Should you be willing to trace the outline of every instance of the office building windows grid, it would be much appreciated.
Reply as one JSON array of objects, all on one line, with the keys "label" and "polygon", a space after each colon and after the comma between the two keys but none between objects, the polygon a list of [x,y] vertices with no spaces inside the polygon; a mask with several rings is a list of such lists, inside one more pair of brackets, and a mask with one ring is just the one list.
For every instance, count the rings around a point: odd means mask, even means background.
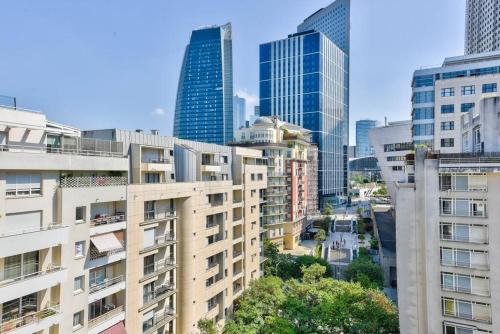
[{"label": "office building windows grid", "polygon": [[461,94],[464,95],[471,95],[475,94],[475,87],[474,85],[470,85],[468,86],[462,86],[461,89]]},{"label": "office building windows grid", "polygon": [[487,84],[483,84],[482,87],[482,93],[488,93],[497,92],[497,84],[495,83],[489,83]]},{"label": "office building windows grid", "polygon": [[454,113],[454,106],[453,104],[449,104],[447,105],[441,105],[441,113],[443,114]]},{"label": "office building windows grid", "polygon": [[451,97],[455,95],[453,86],[448,88],[441,88],[441,97]]}]

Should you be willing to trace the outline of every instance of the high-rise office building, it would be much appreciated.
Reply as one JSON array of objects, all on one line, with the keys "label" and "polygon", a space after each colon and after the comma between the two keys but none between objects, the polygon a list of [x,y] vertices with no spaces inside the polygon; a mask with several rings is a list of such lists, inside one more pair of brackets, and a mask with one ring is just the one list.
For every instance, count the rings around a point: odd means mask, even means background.
[{"label": "high-rise office building", "polygon": [[482,98],[484,94],[495,94],[500,83],[500,51],[494,52],[445,58],[443,66],[416,70],[413,76],[412,87],[413,91],[412,100],[412,137],[415,144],[425,144],[443,153],[460,152],[463,142],[459,132],[462,114],[474,108]]},{"label": "high-rise office building", "polygon": [[258,207],[264,200],[262,193],[267,186],[267,167],[261,151],[247,148],[223,146],[177,139],[138,131],[106,130],[84,131],[49,121],[41,113],[1,107],[0,115],[0,333],[123,333],[165,334],[194,332],[199,319],[206,318],[221,326],[233,307],[233,302],[252,281],[261,275],[259,213]]},{"label": "high-rise office building", "polygon": [[373,148],[369,140],[368,133],[371,129],[375,128],[379,123],[375,120],[363,119],[365,120],[360,120],[356,121],[356,157],[359,158],[365,157],[373,155]]},{"label": "high-rise office building", "polygon": [[241,127],[245,127],[246,115],[246,102],[245,98],[240,97],[237,95],[234,96],[233,104],[234,130],[235,131]]},{"label": "high-rise office building", "polygon": [[311,131],[312,141],[318,144],[319,153],[318,176],[318,191],[323,204],[326,201],[337,201],[339,197],[347,194],[348,132],[348,56],[322,33],[312,31],[290,35],[285,39],[271,42],[260,45],[260,116],[278,116],[279,120],[300,126]]},{"label": "high-rise office building", "polygon": [[466,5],[465,45],[465,54],[473,54],[486,52],[500,50],[500,27],[499,23],[500,7],[500,0],[467,0]]},{"label": "high-rise office building", "polygon": [[197,141],[219,144],[227,143],[233,139],[233,80],[231,23],[225,25],[205,27],[192,32],[190,42],[186,48],[180,75],[178,86],[173,132],[175,137]]},{"label": "high-rise office building", "polygon": [[343,51],[347,54],[349,54],[350,42],[350,0],[337,0],[328,6],[317,11],[305,19],[297,28],[297,32],[302,32],[312,30],[319,31],[323,33]]}]

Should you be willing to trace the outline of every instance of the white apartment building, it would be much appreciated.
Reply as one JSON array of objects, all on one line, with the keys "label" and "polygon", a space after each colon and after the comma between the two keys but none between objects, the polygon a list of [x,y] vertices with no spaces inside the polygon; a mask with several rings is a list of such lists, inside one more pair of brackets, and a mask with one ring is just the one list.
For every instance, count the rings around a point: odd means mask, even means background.
[{"label": "white apartment building", "polygon": [[373,147],[381,172],[382,179],[385,181],[391,199],[394,203],[396,192],[395,184],[407,182],[408,178],[413,176],[412,166],[407,166],[405,162],[407,155],[413,153],[413,146],[411,136],[411,121],[400,121],[398,122],[389,122],[387,125],[371,129],[368,134],[370,143]]},{"label": "white apartment building", "polygon": [[197,333],[196,323],[200,318],[212,319],[220,328],[231,313],[234,300],[252,280],[260,277],[259,205],[263,200],[262,193],[267,185],[267,168],[261,152],[257,150],[193,142],[151,134],[118,130],[81,131],[51,122],[41,113],[0,107],[0,333],[156,333]]},{"label": "white apartment building", "polygon": [[500,254],[499,242],[500,231],[496,222],[499,213],[497,204],[500,191],[500,157],[499,153],[500,123],[500,97],[484,97],[473,109],[461,116],[460,136],[465,140],[464,153],[438,153],[422,148],[417,150],[414,163],[415,171],[415,183],[398,183],[396,219],[398,283],[398,303],[400,315],[401,333],[423,333],[468,334],[495,333],[500,331],[500,276],[498,259]]},{"label": "white apartment building", "polygon": [[467,0],[466,5],[465,54],[473,54],[491,51],[500,50],[500,28],[499,24],[500,4],[500,0]]}]

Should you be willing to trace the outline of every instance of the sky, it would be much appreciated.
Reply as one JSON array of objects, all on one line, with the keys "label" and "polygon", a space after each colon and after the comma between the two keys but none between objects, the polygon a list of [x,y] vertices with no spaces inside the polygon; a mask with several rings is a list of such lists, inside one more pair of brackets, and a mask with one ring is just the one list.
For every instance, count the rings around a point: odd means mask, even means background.
[{"label": "sky", "polygon": [[[2,18],[0,22],[0,95],[16,96],[19,107],[44,112],[50,120],[84,129],[118,128],[127,129],[159,129],[162,134],[171,135],[178,79],[185,47],[193,29],[206,25],[232,23],[233,35],[233,64],[234,92],[247,99],[247,114],[258,101],[258,45],[262,43],[284,38],[295,31],[298,24],[318,9],[329,4],[332,0],[184,0],[180,1],[168,0],[72,0],[3,0],[2,5]],[[441,64],[445,57],[463,54],[464,42],[465,0],[351,0],[350,111],[350,143],[354,144],[354,125],[356,120],[366,118],[394,121],[410,118],[411,78],[414,70],[424,66]]]}]

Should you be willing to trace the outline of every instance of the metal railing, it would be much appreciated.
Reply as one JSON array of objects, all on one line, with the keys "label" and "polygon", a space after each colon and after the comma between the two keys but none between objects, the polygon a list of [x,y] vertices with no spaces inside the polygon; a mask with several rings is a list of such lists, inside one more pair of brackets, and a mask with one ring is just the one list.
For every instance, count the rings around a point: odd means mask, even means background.
[{"label": "metal railing", "polygon": [[148,246],[143,248],[143,251],[146,251],[150,250],[167,245],[175,241],[175,233],[173,232],[166,232],[166,233],[162,235],[156,236],[155,237],[153,245]]},{"label": "metal railing", "polygon": [[483,314],[474,314],[474,312],[470,313],[460,312],[456,311],[451,311],[443,310],[443,315],[446,316],[463,319],[477,321],[481,322],[490,323],[491,321],[491,315]]},{"label": "metal railing", "polygon": [[[153,321],[152,325],[143,332],[143,334],[150,334],[155,332],[159,327],[164,325],[165,324],[169,321],[173,320],[176,314],[175,309],[171,307],[167,307],[163,312],[158,312],[154,314]],[[166,332],[169,333],[171,332]]]},{"label": "metal railing", "polygon": [[443,241],[452,241],[461,242],[476,243],[480,243],[484,244],[488,243],[488,241],[487,237],[483,238],[464,236],[465,237],[454,235],[447,235],[441,234],[439,238]]},{"label": "metal railing", "polygon": [[31,324],[37,323],[44,319],[60,313],[59,304],[55,303],[48,303],[42,310],[17,318],[11,319],[4,321],[0,321],[0,333],[6,333]]},{"label": "metal railing", "polygon": [[89,328],[92,328],[118,315],[123,312],[124,312],[124,307],[125,306],[121,305],[100,315],[89,320],[88,324]]},{"label": "metal railing", "polygon": [[439,164],[472,164],[491,163],[496,164],[500,163],[500,154],[490,153],[483,153],[479,155],[469,154],[466,153],[462,154],[450,154],[442,155],[439,160]]},{"label": "metal railing", "polygon": [[[62,147],[56,147],[48,145],[24,145],[14,144],[0,145],[0,151],[20,152],[53,154],[76,155],[88,156],[105,157],[123,157],[125,156],[122,150],[122,142],[117,142],[91,139],[89,138],[78,138],[77,145],[65,145]],[[109,150],[99,150],[98,146],[104,148],[104,146],[109,146]]]},{"label": "metal railing", "polygon": [[175,257],[168,257],[163,260],[154,262],[154,263],[144,266],[143,272],[145,277],[146,276],[153,275],[165,269],[171,268],[172,270],[176,265],[175,261]]},{"label": "metal railing", "polygon": [[144,220],[147,221],[151,221],[165,219],[172,219],[176,217],[176,211],[174,210],[168,209],[170,210],[146,211],[144,214]]},{"label": "metal railing", "polygon": [[10,236],[19,235],[30,233],[45,231],[49,230],[62,228],[67,226],[54,222],[47,225],[25,229],[12,231],[8,231],[0,233],[0,238],[2,237],[6,237]]},{"label": "metal railing", "polygon": [[127,185],[127,176],[82,176],[76,177],[70,176],[66,176],[60,178],[60,186],[65,188],[86,187],[116,186],[123,185]]},{"label": "metal railing", "polygon": [[465,268],[477,269],[482,270],[490,268],[488,263],[481,263],[469,261],[458,261],[460,260],[447,261],[441,260],[441,265],[444,266],[449,266]]},{"label": "metal railing", "polygon": [[116,214],[111,216],[105,216],[97,218],[91,219],[90,222],[90,226],[96,226],[110,224],[121,222],[125,222],[125,214],[121,213],[120,214]]},{"label": "metal railing", "polygon": [[442,290],[444,291],[448,291],[460,293],[476,295],[483,296],[490,296],[490,291],[488,290],[479,289],[470,287],[466,287],[452,286],[441,285]]},{"label": "metal railing", "polygon": [[89,289],[89,293],[92,294],[99,291],[120,283],[124,281],[124,279],[123,275],[121,275],[116,277],[108,279],[109,278],[105,278],[104,281],[90,286]]},{"label": "metal railing", "polygon": [[149,292],[143,295],[143,302],[144,306],[147,305],[154,303],[157,299],[161,298],[169,292],[171,292],[175,290],[175,286],[174,282],[171,282],[167,281],[167,282],[154,289],[154,291]]},{"label": "metal railing", "polygon": [[[0,287],[8,286],[24,280],[42,276],[48,274],[59,271],[63,270],[64,268],[58,265],[49,264],[47,268],[43,270],[37,271],[30,273],[24,274],[16,277],[12,277],[5,279],[5,278],[1,281],[0,282]],[[33,263],[30,265],[36,265],[38,268],[38,263]],[[21,270],[21,266],[17,267],[18,268],[20,272]]]},{"label": "metal railing", "polygon": [[233,251],[233,258],[239,257],[239,256],[243,254],[244,253],[240,250],[241,251]]},{"label": "metal railing", "polygon": [[141,163],[148,163],[165,164],[170,164],[171,162],[171,160],[166,158],[161,158],[163,159],[141,159]]}]

